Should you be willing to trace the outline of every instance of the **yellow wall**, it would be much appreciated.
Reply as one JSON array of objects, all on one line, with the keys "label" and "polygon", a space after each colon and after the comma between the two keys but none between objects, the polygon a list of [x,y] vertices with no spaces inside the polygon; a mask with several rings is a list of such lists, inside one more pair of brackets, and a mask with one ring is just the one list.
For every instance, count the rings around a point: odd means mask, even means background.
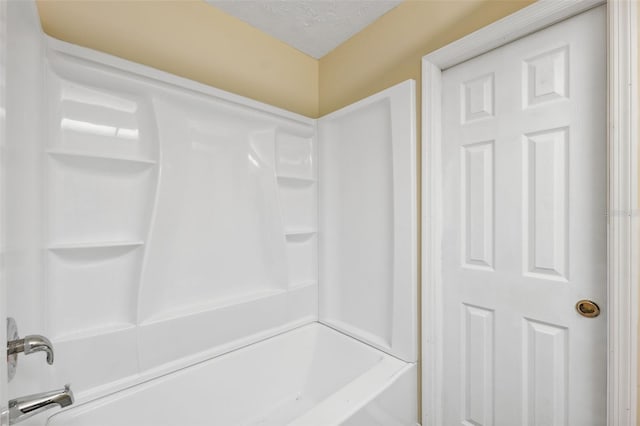
[{"label": "yellow wall", "polygon": [[308,116],[316,117],[318,113],[318,61],[229,15],[198,0],[151,1],[147,0],[124,1],[110,0],[38,0],[37,4],[45,32],[56,38],[104,52],[153,67]]},{"label": "yellow wall", "polygon": [[510,14],[533,2],[533,0],[490,1],[486,0],[438,1],[427,1],[407,0],[321,59],[320,64],[320,114],[323,115],[406,79],[414,78],[420,86],[421,57],[457,39]]},{"label": "yellow wall", "polygon": [[200,0],[173,0],[169,1],[147,0],[38,0],[37,4],[45,32],[56,38],[118,56],[311,117],[317,117],[408,78],[415,78],[419,85],[420,58],[425,54],[520,8],[533,0],[466,0],[456,1],[408,0],[323,58],[318,61]]}]

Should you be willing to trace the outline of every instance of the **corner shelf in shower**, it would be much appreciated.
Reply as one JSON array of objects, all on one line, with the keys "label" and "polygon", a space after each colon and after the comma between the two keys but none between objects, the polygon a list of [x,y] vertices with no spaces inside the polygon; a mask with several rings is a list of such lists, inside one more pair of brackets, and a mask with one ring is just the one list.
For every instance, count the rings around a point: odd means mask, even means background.
[{"label": "corner shelf in shower", "polygon": [[85,159],[89,161],[97,161],[120,162],[138,164],[151,166],[157,164],[157,161],[148,159],[131,157],[121,157],[105,155],[85,153],[86,152],[53,150],[47,150],[46,153],[54,158],[67,159],[72,161]]},{"label": "corner shelf in shower", "polygon": [[287,161],[287,159],[299,160],[309,153],[303,152],[301,157],[296,147],[300,142],[298,138],[293,137],[288,140],[284,147],[288,149],[283,159],[277,157],[277,170],[276,174],[279,191],[279,201],[282,207],[287,265],[288,289],[293,292],[317,285],[317,263],[315,259],[317,252],[317,184],[316,174],[312,163],[307,163],[303,166],[301,161]]}]

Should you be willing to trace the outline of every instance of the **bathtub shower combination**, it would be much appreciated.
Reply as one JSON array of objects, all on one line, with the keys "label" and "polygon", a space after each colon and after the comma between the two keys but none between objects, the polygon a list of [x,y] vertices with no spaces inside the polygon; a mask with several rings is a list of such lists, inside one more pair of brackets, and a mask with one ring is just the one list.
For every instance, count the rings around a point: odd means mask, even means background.
[{"label": "bathtub shower combination", "polygon": [[316,121],[99,52],[53,40],[42,33],[33,3],[8,2],[7,105],[7,145],[5,149],[5,208],[8,297],[8,314],[16,320],[20,332],[48,336],[56,359],[48,366],[43,354],[18,354],[17,373],[9,385],[10,400],[71,385],[76,402],[62,411],[51,409],[24,420],[22,424],[80,426],[273,425],[417,425],[417,313],[415,102],[413,81],[407,81]]}]

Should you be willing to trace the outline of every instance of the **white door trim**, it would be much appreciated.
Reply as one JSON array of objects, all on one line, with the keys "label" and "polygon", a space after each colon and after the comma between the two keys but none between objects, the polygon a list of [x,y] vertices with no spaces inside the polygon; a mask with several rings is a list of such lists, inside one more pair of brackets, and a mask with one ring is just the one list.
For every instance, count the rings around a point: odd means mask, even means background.
[{"label": "white door trim", "polygon": [[[637,10],[635,1],[609,0],[608,5],[608,164],[608,281],[607,285],[608,305],[608,375],[607,394],[608,426],[635,426],[637,419],[637,374],[638,292],[636,278],[639,272],[637,259],[640,253],[638,237],[640,215],[638,211],[638,119]],[[604,0],[584,0],[572,2],[552,0],[542,0],[423,57],[422,62],[422,163],[425,169],[422,175],[422,367],[422,425],[427,426],[442,426],[442,368],[441,348],[443,339],[441,261],[441,234],[442,220],[440,211],[442,186],[441,178],[441,76],[443,70],[604,3]]]},{"label": "white door trim", "polygon": [[[0,0],[0,202],[0,206],[4,207],[6,184],[5,176],[6,170],[5,158],[6,146],[6,78],[7,64],[6,60],[8,43],[7,38],[7,16],[8,0]],[[6,327],[6,320],[7,314],[5,269],[6,253],[4,209],[0,207],[0,344],[4,345],[7,340]],[[7,367],[5,362],[0,369],[0,426],[8,426],[8,386]]]},{"label": "white door trim", "polygon": [[608,6],[608,111],[608,159],[609,163],[608,178],[608,313],[608,426],[636,425],[637,420],[638,308],[638,209],[638,116],[637,1],[609,1]]},{"label": "white door trim", "polygon": [[[7,42],[7,0],[0,0],[0,180],[0,202],[4,204],[6,167],[5,162],[6,138],[6,72],[7,68],[6,64]],[[6,325],[6,319],[7,315],[5,270],[4,261],[6,263],[4,218],[3,209],[0,208],[0,342],[7,342]],[[8,425],[8,380],[6,363],[0,369],[0,426],[4,426]]]}]

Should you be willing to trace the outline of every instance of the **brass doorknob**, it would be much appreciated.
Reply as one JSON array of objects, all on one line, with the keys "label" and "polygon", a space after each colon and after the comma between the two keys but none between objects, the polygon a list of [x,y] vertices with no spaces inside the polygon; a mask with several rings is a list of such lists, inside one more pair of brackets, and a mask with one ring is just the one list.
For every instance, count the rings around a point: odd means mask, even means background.
[{"label": "brass doorknob", "polygon": [[583,299],[576,303],[576,309],[580,315],[589,318],[594,318],[600,315],[600,309],[598,305],[594,302],[590,300]]}]

